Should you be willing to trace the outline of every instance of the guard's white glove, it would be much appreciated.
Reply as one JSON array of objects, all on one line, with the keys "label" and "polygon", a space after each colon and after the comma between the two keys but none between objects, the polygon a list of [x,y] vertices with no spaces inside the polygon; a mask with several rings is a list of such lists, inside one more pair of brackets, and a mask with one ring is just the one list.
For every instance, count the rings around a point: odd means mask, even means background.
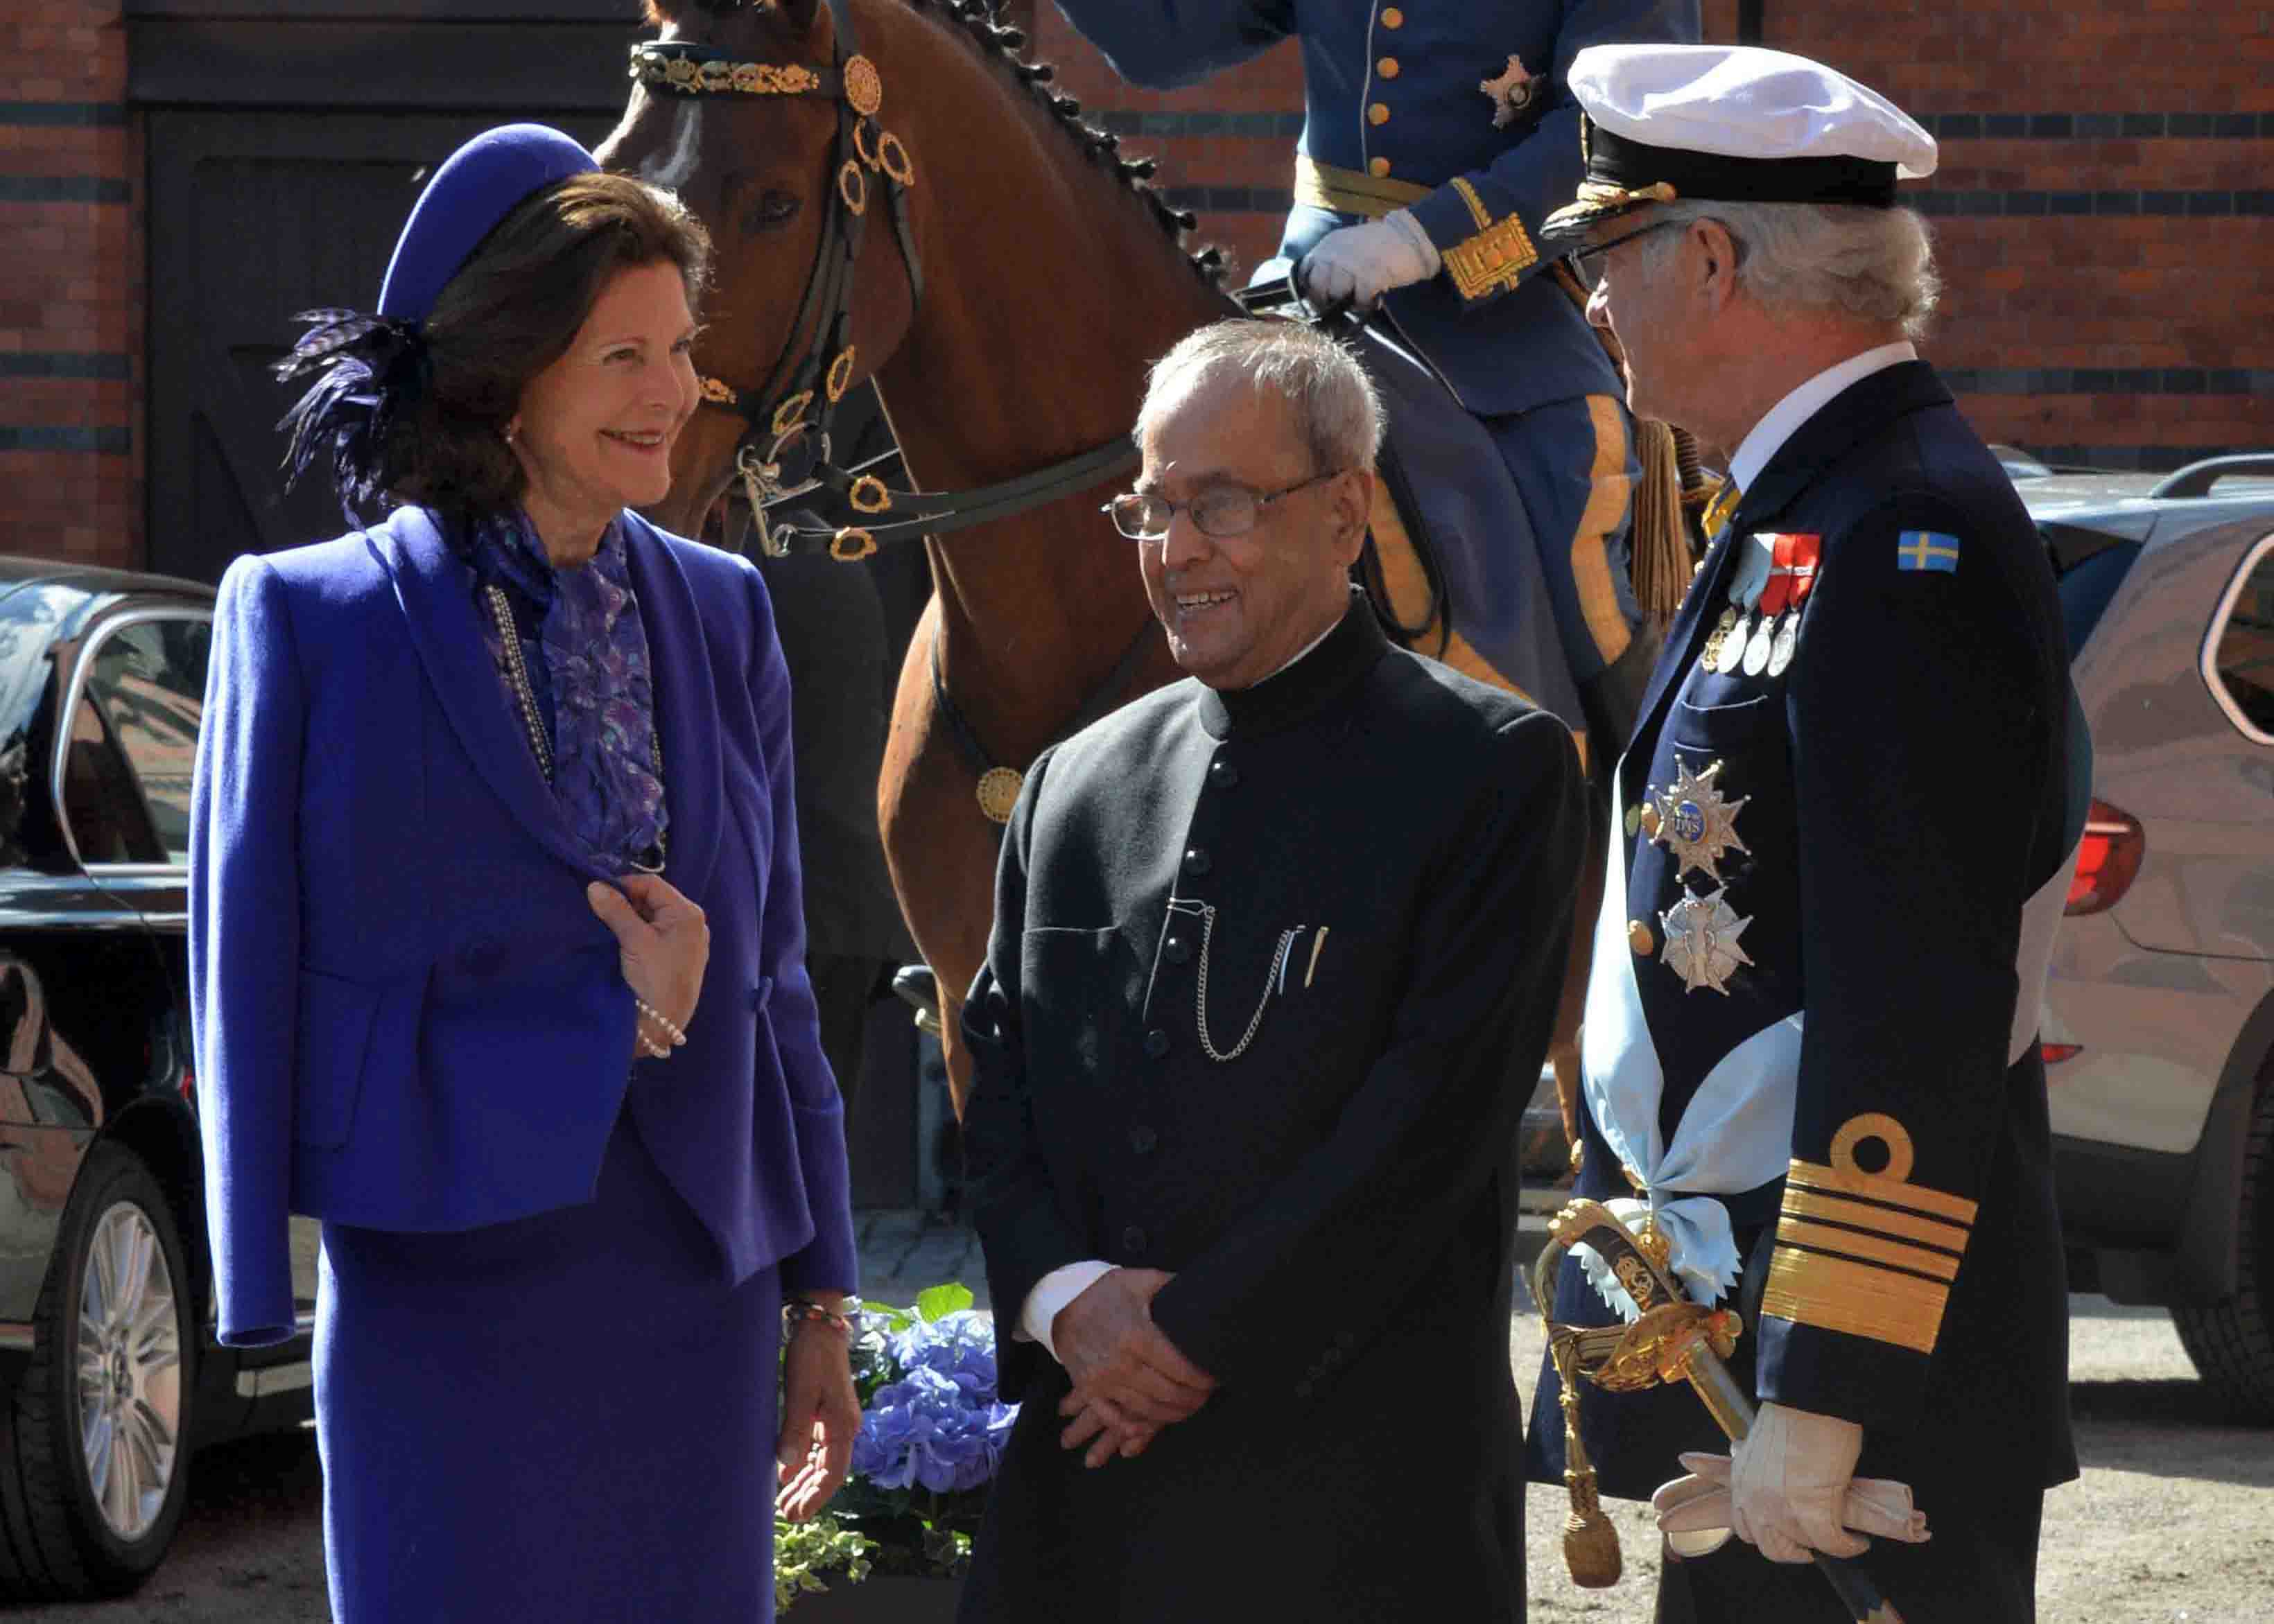
[{"label": "guard's white glove", "polygon": [[[1729,1455],[1685,1453],[1678,1457],[1690,1474],[1662,1485],[1652,1497],[1652,1507],[1667,1544],[1677,1555],[1690,1560],[1707,1555],[1725,1543],[1732,1530]],[[1914,1507],[1909,1487],[1894,1480],[1853,1478],[1846,1487],[1841,1520],[1846,1529],[1909,1543],[1923,1543],[1929,1538],[1925,1515]]]},{"label": "guard's white glove", "polygon": [[1361,309],[1372,308],[1385,292],[1434,276],[1441,267],[1441,256],[1427,233],[1408,211],[1398,208],[1378,221],[1338,229],[1324,236],[1296,267],[1297,285],[1315,304],[1326,306],[1345,302]]},{"label": "guard's white glove", "polygon": [[1808,1562],[1812,1550],[1849,1558],[1862,1553],[1870,1542],[1842,1525],[1848,1493],[1863,1441],[1862,1426],[1841,1418],[1772,1403],[1762,1403],[1748,1438],[1732,1449],[1730,1479],[1730,1522],[1735,1532],[1774,1562]]}]

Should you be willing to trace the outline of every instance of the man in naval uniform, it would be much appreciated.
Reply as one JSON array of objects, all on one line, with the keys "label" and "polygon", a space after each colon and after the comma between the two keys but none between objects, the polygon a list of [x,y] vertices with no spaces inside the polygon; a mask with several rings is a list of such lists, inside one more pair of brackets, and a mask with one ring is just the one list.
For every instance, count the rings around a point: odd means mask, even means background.
[{"label": "man in naval uniform", "polygon": [[1638,464],[1616,372],[1534,240],[1548,212],[1569,199],[1581,172],[1577,111],[1563,86],[1567,67],[1579,49],[1600,41],[1697,40],[1698,0],[1058,0],[1061,11],[1133,83],[1173,88],[1253,57],[1291,34],[1300,36],[1307,105],[1279,259],[1257,273],[1264,280],[1296,265],[1299,282],[1315,301],[1381,307],[1403,343],[1424,360],[1494,439],[1525,508],[1512,518],[1538,553],[1555,627],[1589,730],[1608,758],[1626,737],[1658,643],[1641,626],[1629,578],[1628,533]]},{"label": "man in naval uniform", "polygon": [[[1846,1620],[1809,1553],[1861,1553],[1889,1599],[1910,1619],[2029,1620],[2043,1490],[2075,1474],[2066,1397],[2066,1303],[2037,1026],[2044,977],[2085,806],[2090,748],[2072,709],[2060,616],[2041,545],[2009,482],[1913,347],[1938,289],[1925,225],[1895,203],[1897,180],[1932,172],[1932,139],[1874,92],[1811,61],[1754,48],[1659,47],[1583,52],[1570,82],[1588,120],[1589,178],[1544,235],[1579,252],[1593,319],[1613,327],[1630,357],[1633,405],[1732,454],[1714,540],[1669,635],[1615,785],[1612,852],[1583,1029],[1584,1162],[1577,1189],[1657,1229],[1692,1297],[1740,1307],[1745,1329],[1733,1368],[1759,1399],[1759,1423],[1733,1455],[1686,1387],[1617,1396],[1582,1384],[1581,1434],[1608,1493],[1659,1497],[1662,1526],[1693,1553],[1729,1527],[1741,1538],[1662,1568],[1660,1620]],[[1617,1323],[1577,1256],[1560,1276],[1554,1317],[1567,1323]],[[1563,1471],[1557,1385],[1548,1371],[1532,1414],[1536,1470]]]},{"label": "man in naval uniform", "polygon": [[1197,1621],[1356,1616],[1520,1620],[1523,1593],[1521,1422],[1507,1357],[1517,1121],[1548,1037],[1585,835],[1585,788],[1570,733],[1550,715],[1389,644],[1346,575],[1361,541],[1381,426],[1371,385],[1346,350],[1300,324],[1234,320],[1192,335],[1156,365],[1137,429],[1144,462],[1135,491],[1111,504],[1186,680],[1138,701],[1045,753],[1031,771],[1005,834],[990,951],[962,1015],[976,1075],[964,1124],[974,1214],[999,1323],[1002,1391],[1021,1403],[961,1604],[966,1620]]}]

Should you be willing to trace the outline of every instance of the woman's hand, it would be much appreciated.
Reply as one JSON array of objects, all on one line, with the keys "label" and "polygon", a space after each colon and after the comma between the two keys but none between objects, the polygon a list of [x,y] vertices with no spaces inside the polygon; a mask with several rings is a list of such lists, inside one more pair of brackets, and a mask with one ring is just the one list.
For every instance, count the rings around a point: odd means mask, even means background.
[{"label": "woman's hand", "polygon": [[[658,876],[635,872],[623,876],[614,887],[599,881],[587,887],[589,905],[619,940],[622,974],[636,996],[682,1030],[692,1019],[699,996],[709,950],[709,932],[704,910]],[[650,1023],[642,1019],[643,1036]]]},{"label": "woman's hand", "polygon": [[792,1327],[784,1359],[781,1420],[777,1446],[779,1514],[792,1522],[802,1522],[820,1512],[845,1480],[862,1416],[849,1367],[849,1342],[845,1334],[825,1321],[806,1319]]}]

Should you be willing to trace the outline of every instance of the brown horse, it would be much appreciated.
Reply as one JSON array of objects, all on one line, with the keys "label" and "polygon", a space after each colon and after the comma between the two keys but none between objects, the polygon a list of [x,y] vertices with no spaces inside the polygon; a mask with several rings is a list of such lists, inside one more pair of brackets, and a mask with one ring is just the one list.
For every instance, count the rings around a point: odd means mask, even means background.
[{"label": "brown horse", "polygon": [[[874,377],[911,477],[930,490],[960,490],[1013,477],[1111,441],[1133,422],[1148,364],[1196,326],[1237,312],[1208,262],[1179,246],[1192,217],[1171,211],[1105,133],[1088,128],[979,7],[926,0],[837,0],[876,80],[861,74],[862,100],[875,102],[863,157],[890,132],[907,156],[904,230],[868,219],[850,274],[849,354],[835,383]],[[1150,621],[1131,547],[1097,511],[1105,490],[1099,486],[926,544],[935,589],[900,678],[878,799],[890,870],[913,936],[937,977],[957,1110],[968,1086],[954,1014],[986,951],[1000,829],[977,805],[975,755],[1021,770],[1084,713],[1134,697],[1178,675]],[[824,340],[797,330],[841,177],[840,108],[829,94],[684,94],[662,82],[637,84],[600,161],[675,188],[712,231],[718,269],[697,358],[704,373],[751,395],[771,386],[779,359]],[[837,57],[836,24],[822,0],[650,0],[663,46],[704,45],[715,78],[761,87],[805,80],[776,71],[803,66],[825,80]],[[691,535],[734,477],[742,416],[699,412],[674,449],[673,494],[651,516]],[[1558,1040],[1566,1059],[1577,1011],[1577,986],[1567,989]],[[883,214],[881,185],[863,188],[870,215]]]}]

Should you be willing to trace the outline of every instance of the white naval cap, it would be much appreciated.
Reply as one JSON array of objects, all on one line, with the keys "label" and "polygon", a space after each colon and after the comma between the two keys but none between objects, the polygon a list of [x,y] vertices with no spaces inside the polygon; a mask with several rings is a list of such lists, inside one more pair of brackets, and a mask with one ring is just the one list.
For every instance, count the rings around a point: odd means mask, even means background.
[{"label": "white naval cap", "polygon": [[1819,63],[1791,54],[1749,46],[1637,44],[1587,47],[1576,55],[1566,81],[1583,114],[1581,139],[1588,168],[1576,202],[1549,216],[1540,235],[1549,240],[1577,237],[1595,222],[1657,202],[1690,199],[1766,202],[1837,202],[1883,207],[1894,205],[1896,179],[1925,177],[1936,169],[1937,144],[1922,126],[1879,94]]}]

